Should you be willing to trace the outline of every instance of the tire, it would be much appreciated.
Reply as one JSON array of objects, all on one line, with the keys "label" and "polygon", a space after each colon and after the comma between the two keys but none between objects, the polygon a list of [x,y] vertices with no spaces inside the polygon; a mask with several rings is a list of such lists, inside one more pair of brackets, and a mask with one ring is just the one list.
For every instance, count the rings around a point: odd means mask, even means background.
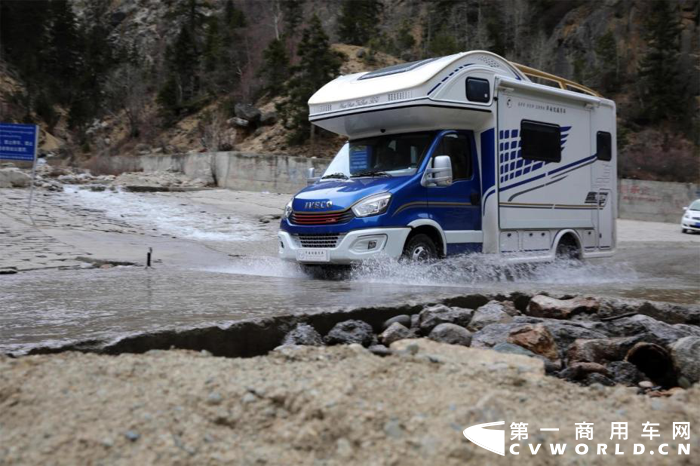
[{"label": "tire", "polygon": [[405,259],[413,262],[425,262],[433,260],[438,257],[438,253],[436,245],[430,237],[424,234],[417,234],[417,235],[410,237],[405,246],[403,256]]},{"label": "tire", "polygon": [[576,242],[572,239],[568,237],[563,237],[557,246],[555,256],[556,254],[556,259],[560,259],[580,261],[581,259],[581,253]]},{"label": "tire", "polygon": [[683,228],[682,227],[681,231],[684,235],[685,234],[689,231],[687,229]]}]

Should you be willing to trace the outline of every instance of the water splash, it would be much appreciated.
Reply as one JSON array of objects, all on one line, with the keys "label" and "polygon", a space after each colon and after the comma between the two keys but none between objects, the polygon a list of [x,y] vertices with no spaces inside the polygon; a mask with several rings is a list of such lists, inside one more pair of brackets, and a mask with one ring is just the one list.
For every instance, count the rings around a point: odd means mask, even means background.
[{"label": "water splash", "polygon": [[254,241],[262,239],[262,235],[257,225],[231,214],[205,210],[201,206],[186,204],[176,196],[167,196],[151,193],[131,193],[119,190],[113,191],[95,192],[75,186],[70,186],[65,188],[65,193],[80,204],[88,208],[102,211],[107,218],[123,221],[150,231],[154,230],[162,234],[193,240],[217,242],[246,241]]},{"label": "water splash", "polygon": [[381,282],[433,286],[465,286],[484,285],[494,283],[514,283],[540,285],[549,284],[572,285],[589,285],[615,283],[627,283],[637,281],[638,277],[634,269],[626,264],[607,261],[593,262],[582,262],[571,260],[558,260],[547,263],[515,263],[507,257],[487,254],[472,254],[448,258],[430,263],[413,263],[383,260],[369,261],[356,266],[351,273],[351,279],[357,281]]}]

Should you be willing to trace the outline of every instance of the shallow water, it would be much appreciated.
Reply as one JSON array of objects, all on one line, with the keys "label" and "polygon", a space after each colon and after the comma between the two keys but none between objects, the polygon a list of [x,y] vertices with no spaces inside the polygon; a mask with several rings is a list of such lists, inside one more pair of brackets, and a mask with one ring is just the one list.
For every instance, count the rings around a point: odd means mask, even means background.
[{"label": "shallow water", "polygon": [[[700,299],[700,248],[671,244],[655,247],[631,247],[622,249],[612,258],[579,263],[567,261],[535,265],[513,265],[503,258],[481,254],[451,258],[431,264],[410,264],[387,261],[370,262],[355,268],[340,279],[311,279],[296,264],[285,263],[274,257],[239,257],[214,267],[192,265],[189,269],[161,266],[152,269],[126,268],[29,272],[10,276],[0,276],[0,352],[23,352],[35,346],[54,345],[91,338],[114,339],[130,334],[164,329],[219,324],[247,318],[358,306],[390,305],[408,301],[435,301],[443,297],[472,293],[507,293],[514,291],[616,296],[682,303],[698,303]],[[66,201],[102,212],[108,217],[140,229],[197,241],[219,251],[224,243],[266,241],[258,225],[229,215],[210,207],[184,203],[181,198],[159,194],[110,193],[71,188],[63,195]]]},{"label": "shallow water", "polygon": [[156,231],[160,233],[191,240],[219,242],[234,241],[253,241],[263,239],[258,226],[229,213],[224,214],[214,211],[209,207],[184,203],[176,196],[169,196],[158,193],[134,193],[122,191],[109,191],[95,192],[75,186],[65,187],[65,197],[87,208],[102,211],[109,218],[125,222],[146,231]]}]

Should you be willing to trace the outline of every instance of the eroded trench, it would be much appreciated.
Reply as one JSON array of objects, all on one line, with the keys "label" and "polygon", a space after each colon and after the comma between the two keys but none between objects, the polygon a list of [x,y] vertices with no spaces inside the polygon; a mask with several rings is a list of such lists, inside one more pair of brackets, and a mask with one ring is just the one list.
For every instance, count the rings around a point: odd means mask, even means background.
[{"label": "eroded trench", "polygon": [[[87,340],[56,347],[35,347],[26,355],[51,354],[73,351],[111,355],[177,349],[208,352],[215,356],[233,358],[246,358],[265,355],[281,345],[287,334],[301,324],[312,327],[319,335],[327,335],[337,325],[349,320],[366,322],[377,337],[385,330],[387,320],[400,316],[418,316],[427,309],[441,305],[451,308],[476,310],[487,304],[508,304],[519,314],[508,324],[490,324],[498,326],[496,340],[508,341],[509,335],[526,327],[544,327],[554,338],[556,357],[547,357],[538,353],[537,345],[525,349],[530,355],[544,360],[547,374],[585,385],[592,384],[642,386],[642,391],[671,389],[680,385],[686,388],[693,383],[680,376],[682,371],[672,355],[672,343],[684,337],[700,337],[700,306],[675,304],[611,298],[591,298],[597,305],[574,309],[564,318],[547,318],[533,315],[531,303],[533,295],[515,292],[506,295],[471,294],[451,297],[437,301],[311,313],[282,315],[240,321],[224,326],[212,326],[152,332],[125,337],[115,341]],[[581,357],[575,346],[588,345],[592,340],[606,349]],[[478,347],[500,349],[488,339],[477,339],[481,332],[494,332],[488,325],[474,334],[475,340],[481,341]],[[561,295],[553,297],[564,302],[579,298],[571,295]],[[380,356],[391,356],[391,349],[374,353]],[[414,331],[414,337],[426,337]]]}]

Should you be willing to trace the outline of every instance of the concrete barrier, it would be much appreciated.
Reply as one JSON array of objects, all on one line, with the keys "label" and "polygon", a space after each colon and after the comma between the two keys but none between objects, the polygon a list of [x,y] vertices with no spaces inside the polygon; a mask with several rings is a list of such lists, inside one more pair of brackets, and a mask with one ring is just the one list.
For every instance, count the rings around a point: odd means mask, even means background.
[{"label": "concrete barrier", "polygon": [[[237,190],[294,193],[306,186],[307,169],[312,167],[316,169],[317,176],[323,173],[331,160],[279,155],[265,155],[237,152],[219,152],[217,153],[196,153],[188,154],[143,156],[137,159],[143,171],[150,172],[172,170],[181,172],[194,179],[199,178],[210,184],[214,184],[219,187]],[[685,206],[695,199],[700,198],[700,185],[696,184],[620,179],[618,185],[618,218],[675,223],[679,222]],[[110,162],[118,166],[120,157],[111,157]]]},{"label": "concrete barrier", "polygon": [[330,159],[321,159],[275,155],[264,155],[236,152],[219,152],[170,155],[144,156],[140,158],[142,168],[144,172],[150,172],[170,170],[179,171],[194,179],[198,178],[221,187],[237,190],[278,192],[283,193],[293,193],[306,186],[307,169],[314,167],[317,175],[323,173],[330,162]]},{"label": "concrete barrier", "polygon": [[683,207],[687,206],[694,200],[700,198],[700,185],[696,184],[639,180],[620,179],[618,185],[618,218],[637,220],[676,223],[680,222],[683,212]]}]

